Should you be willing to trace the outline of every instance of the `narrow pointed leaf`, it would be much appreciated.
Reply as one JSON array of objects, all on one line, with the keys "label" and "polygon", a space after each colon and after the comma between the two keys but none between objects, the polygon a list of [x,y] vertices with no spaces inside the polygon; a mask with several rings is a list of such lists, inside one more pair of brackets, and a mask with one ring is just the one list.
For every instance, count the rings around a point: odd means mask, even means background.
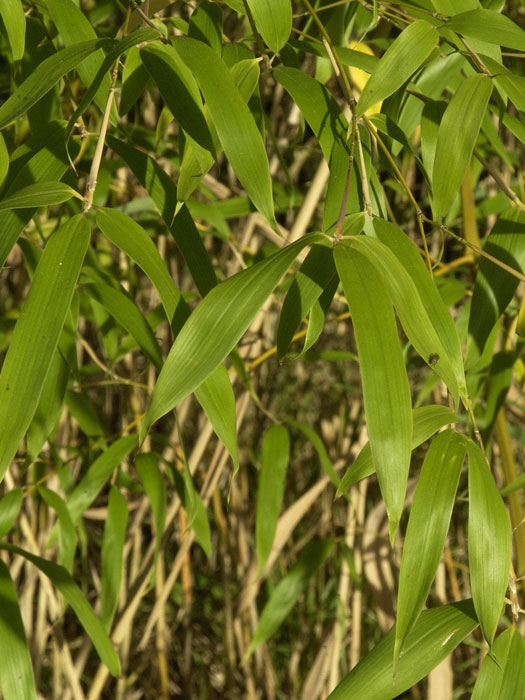
[{"label": "narrow pointed leaf", "polygon": [[184,457],[184,506],[188,519],[188,526],[194,530],[195,537],[208,557],[211,555],[211,532],[208,517],[205,506],[199,494],[195,489],[187,461]]},{"label": "narrow pointed leaf", "polygon": [[6,29],[14,61],[20,61],[24,55],[25,43],[26,21],[22,0],[0,0],[0,14]]},{"label": "narrow pointed leaf", "polygon": [[90,638],[101,660],[108,668],[112,675],[118,677],[121,672],[119,658],[109,638],[103,628],[99,619],[95,614],[80,589],[65,568],[52,562],[42,558],[16,546],[5,543],[0,543],[0,548],[22,556],[32,563],[46,575],[63,596],[65,601],[74,611],[84,629]]},{"label": "narrow pointed leaf", "polygon": [[505,506],[496,486],[485,457],[477,445],[468,439],[467,447],[469,466],[469,501],[468,546],[471,587],[475,608],[485,639],[492,645],[498,622],[503,610],[505,593],[507,588],[511,561],[511,534],[509,520]]},{"label": "narrow pointed leaf", "polygon": [[60,562],[69,573],[72,574],[74,557],[77,542],[77,538],[74,525],[64,500],[56,493],[45,487],[39,487],[38,491],[44,502],[54,510],[57,515],[58,537],[60,556]]},{"label": "narrow pointed leaf", "polygon": [[258,566],[258,574],[262,571],[271,551],[284,491],[284,485],[289,461],[290,441],[287,429],[280,425],[273,425],[265,434],[263,442],[261,461],[261,467],[258,478],[256,522],[255,528]]},{"label": "narrow pointed leaf", "polygon": [[334,544],[333,540],[323,540],[310,543],[302,550],[297,562],[275,588],[261,614],[258,624],[244,658],[248,657],[258,646],[269,638],[278,628],[292,609],[308,581],[316,571],[327,559],[333,551]]},{"label": "narrow pointed leaf", "polygon": [[404,542],[400,571],[396,626],[396,636],[394,650],[394,665],[397,665],[406,637],[415,624],[425,603],[440,560],[450,522],[455,497],[465,453],[465,445],[461,436],[451,429],[447,429],[435,438],[427,452],[418,480]]},{"label": "narrow pointed leaf", "polygon": [[0,538],[3,538],[11,529],[15,523],[21,507],[23,495],[22,489],[13,489],[5,494],[0,501]]},{"label": "narrow pointed leaf", "polygon": [[492,655],[486,655],[481,666],[471,698],[475,700],[484,700],[488,698],[495,700],[523,700],[525,693],[525,641],[515,626],[505,630],[496,640],[492,648]]},{"label": "narrow pointed leaf", "polygon": [[458,192],[469,164],[493,87],[492,80],[485,75],[475,75],[463,80],[447,107],[442,119],[438,134],[432,180],[433,184],[433,211],[436,218],[442,218],[446,214]]},{"label": "narrow pointed leaf", "polygon": [[287,421],[289,425],[301,431],[311,443],[317,453],[322,469],[331,481],[334,486],[338,487],[339,483],[339,479],[331,461],[323,441],[317,432],[308,425],[299,421],[291,420]]},{"label": "narrow pointed leaf", "polygon": [[278,53],[281,48],[285,45],[290,35],[292,27],[292,8],[290,0],[247,0],[247,3],[258,31],[267,45],[274,53]]},{"label": "narrow pointed leaf", "polygon": [[188,30],[188,36],[204,42],[209,46],[220,56],[222,51],[223,20],[221,7],[214,2],[204,1],[199,4],[192,14]]},{"label": "narrow pointed leaf", "polygon": [[26,112],[42,97],[67,73],[75,68],[87,57],[99,49],[112,47],[115,42],[110,39],[94,39],[78,43],[63,49],[41,62],[0,108],[0,129],[2,129],[12,121]]},{"label": "narrow pointed leaf", "polygon": [[80,215],[69,220],[51,237],[43,251],[21,314],[15,327],[0,376],[0,423],[3,428],[0,437],[0,479],[4,475],[36,410],[46,375],[59,339],[89,241],[90,229],[84,217]]},{"label": "narrow pointed leaf", "polygon": [[157,457],[152,453],[139,454],[135,462],[135,468],[136,468],[147,495],[151,508],[155,525],[155,562],[157,558],[165,525],[167,506],[167,501],[166,490],[162,474],[157,464]]},{"label": "narrow pointed leaf", "polygon": [[395,633],[395,626],[390,630],[385,637],[339,684],[333,692],[328,696],[327,700],[349,700],[355,698],[372,698],[376,700],[393,700],[417,683],[450,654],[479,624],[471,600],[463,601],[423,611],[411,632],[407,636],[404,653],[394,677],[393,656]]},{"label": "narrow pointed leaf", "polygon": [[393,542],[403,508],[411,451],[412,427],[412,415],[410,391],[404,362],[399,342],[394,314],[387,292],[381,279],[368,259],[356,251],[339,246],[334,249],[334,257],[350,311],[355,334],[360,365],[366,418],[373,461],[390,522],[390,537]]},{"label": "narrow pointed leaf", "polygon": [[109,633],[115,613],[117,609],[122,577],[123,549],[128,518],[128,506],[126,500],[117,487],[111,486],[108,501],[107,516],[105,521],[101,553],[101,578],[100,611],[101,622],[105,630]]},{"label": "narrow pointed leaf", "polygon": [[492,44],[496,44],[521,51],[525,51],[525,31],[506,16],[493,10],[481,8],[457,14],[446,22],[446,27],[467,37],[471,37]]},{"label": "narrow pointed leaf", "polygon": [[247,329],[255,315],[302,248],[319,240],[317,235],[312,234],[303,238],[262,261],[224,281],[209,292],[193,312],[177,337],[163,366],[154,389],[151,401],[141,427],[141,441],[150,425],[173,408],[198,387],[219,365],[234,347]]},{"label": "narrow pointed leaf", "polygon": [[0,560],[0,652],[2,660],[0,667],[0,688],[4,700],[18,700],[22,698],[26,700],[36,700],[36,692],[31,659],[17,597],[17,593],[8,568],[4,562]]},{"label": "narrow pointed leaf", "polygon": [[237,472],[239,465],[237,446],[235,399],[228,373],[224,365],[220,364],[216,370],[195,390],[195,395],[208,417],[215,432],[228,451],[232,459],[234,467],[233,476]]},{"label": "narrow pointed leaf", "polygon": [[439,37],[438,33],[432,25],[423,20],[417,20],[404,29],[389,47],[373,71],[362,92],[356,108],[356,115],[361,116],[376,104],[392,94],[406,82],[430,55],[438,43]]},{"label": "narrow pointed leaf", "polygon": [[67,501],[67,506],[73,522],[76,522],[86,508],[90,506],[104,485],[109,479],[114,471],[137,444],[137,436],[133,434],[119,438],[101,455],[90,465],[86,473],[70,495]]},{"label": "narrow pointed leaf", "polygon": [[256,207],[272,223],[274,219],[272,189],[267,156],[262,138],[251,113],[234,84],[229,70],[220,57],[209,47],[202,43],[186,37],[178,37],[174,41],[175,50],[194,74],[205,99],[224,151],[237,177]]},{"label": "narrow pointed leaf", "polygon": [[[447,407],[436,405],[413,408],[413,428],[411,448],[413,450],[427,440],[444,425],[457,422],[457,415]],[[341,479],[336,495],[340,495],[359,480],[375,473],[369,442],[367,442],[361,450],[357,458]]]},{"label": "narrow pointed leaf", "polygon": [[0,210],[5,210],[37,207],[58,204],[67,201],[73,197],[81,199],[81,195],[68,185],[60,182],[46,182],[44,183],[36,183],[28,186],[7,197],[0,201]]}]

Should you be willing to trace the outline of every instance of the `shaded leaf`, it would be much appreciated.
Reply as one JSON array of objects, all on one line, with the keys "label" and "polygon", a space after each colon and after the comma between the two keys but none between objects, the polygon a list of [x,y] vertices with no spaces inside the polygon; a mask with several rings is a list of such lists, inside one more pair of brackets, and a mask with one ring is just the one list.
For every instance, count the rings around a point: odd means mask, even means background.
[{"label": "shaded leaf", "polygon": [[125,537],[128,518],[128,506],[126,500],[117,487],[111,486],[108,501],[107,515],[104,526],[101,554],[101,575],[100,614],[101,622],[105,630],[109,633],[118,603],[122,577],[123,551]]},{"label": "shaded leaf", "polygon": [[23,495],[22,489],[18,488],[9,491],[0,499],[0,538],[3,538],[11,529],[16,521],[21,507]]},{"label": "shaded leaf", "polygon": [[271,551],[283,496],[285,479],[289,461],[290,441],[287,429],[280,425],[273,425],[265,434],[263,442],[261,461],[261,467],[258,477],[256,521],[255,531],[257,551],[258,573],[260,574],[264,567]]},{"label": "shaded leaf", "polygon": [[496,640],[492,648],[491,653],[486,655],[482,663],[471,698],[475,700],[484,700],[488,698],[495,700],[523,700],[525,693],[525,643],[517,628],[513,626],[505,630]]},{"label": "shaded leaf", "polygon": [[155,562],[156,562],[165,525],[167,506],[166,490],[163,477],[157,464],[157,457],[152,453],[139,454],[135,462],[135,466],[145,490],[152,510],[155,526]]},{"label": "shaded leaf", "polygon": [[43,501],[55,511],[58,517],[58,536],[60,556],[60,561],[69,574],[72,574],[74,558],[77,540],[75,528],[65,502],[58,494],[45,487],[39,486],[38,491]]},{"label": "shaded leaf", "polygon": [[6,29],[14,61],[20,61],[24,55],[25,43],[26,21],[22,0],[0,0],[0,14]]}]

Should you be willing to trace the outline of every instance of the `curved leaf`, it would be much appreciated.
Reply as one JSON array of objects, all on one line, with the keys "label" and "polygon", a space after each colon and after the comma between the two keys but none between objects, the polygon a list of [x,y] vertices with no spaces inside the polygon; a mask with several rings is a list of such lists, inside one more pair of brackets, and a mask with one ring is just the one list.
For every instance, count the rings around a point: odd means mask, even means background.
[{"label": "curved leaf", "polygon": [[0,437],[0,479],[4,475],[36,410],[46,375],[59,339],[89,241],[90,233],[89,225],[81,214],[66,222],[50,239],[44,249],[23,308],[14,330],[0,376],[0,423],[3,427]]},{"label": "curved leaf", "polygon": [[525,51],[525,31],[516,24],[508,17],[498,12],[488,9],[480,8],[456,14],[445,23],[446,27],[467,37],[471,37],[489,43],[504,46],[521,51]]},{"label": "curved leaf", "polygon": [[82,200],[82,196],[71,187],[61,182],[45,182],[33,184],[21,189],[0,201],[0,210],[6,210],[24,208],[30,208],[57,204],[65,202],[74,197]]},{"label": "curved leaf", "polygon": [[165,525],[167,506],[166,490],[162,474],[157,464],[157,458],[155,454],[151,453],[144,453],[138,455],[134,465],[139,475],[147,495],[151,508],[155,525],[155,562],[157,558]]},{"label": "curved leaf", "polygon": [[390,540],[394,540],[403,508],[411,453],[412,421],[411,396],[393,310],[381,278],[367,258],[357,251],[339,246],[334,249],[334,257],[350,311],[355,334],[360,365],[366,419],[369,434],[372,457],[390,522]]},{"label": "curved leaf", "polygon": [[404,29],[389,47],[374,69],[361,94],[356,109],[357,116],[361,116],[376,104],[392,94],[406,82],[430,55],[439,42],[439,36],[435,27],[423,20],[417,20]]},{"label": "curved leaf", "polygon": [[101,575],[100,614],[101,622],[105,630],[109,632],[117,608],[120,591],[122,576],[123,550],[128,518],[128,503],[117,487],[111,486],[108,500],[107,515],[104,526],[101,554]]},{"label": "curved leaf", "polygon": [[525,693],[525,641],[520,634],[517,628],[513,626],[505,630],[496,640],[492,648],[491,653],[486,655],[481,666],[471,698],[475,700],[484,700],[488,698],[495,700],[523,700]]},{"label": "curved leaf", "polygon": [[21,507],[23,495],[22,489],[12,489],[4,495],[0,501],[0,538],[3,538],[11,529],[16,521]]},{"label": "curved leaf", "polygon": [[292,27],[292,8],[290,0],[247,0],[247,3],[258,31],[267,45],[274,53],[278,53],[281,48],[285,45],[290,35]]},{"label": "curved leaf", "polygon": [[6,29],[14,61],[20,61],[24,54],[25,44],[26,20],[22,0],[0,0],[0,14]]}]

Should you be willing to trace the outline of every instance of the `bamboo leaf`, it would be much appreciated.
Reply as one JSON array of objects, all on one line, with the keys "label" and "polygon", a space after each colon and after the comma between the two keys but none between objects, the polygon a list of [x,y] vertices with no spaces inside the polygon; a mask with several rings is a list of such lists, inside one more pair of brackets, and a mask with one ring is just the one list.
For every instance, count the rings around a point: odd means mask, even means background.
[{"label": "bamboo leaf", "polygon": [[465,447],[462,437],[450,428],[436,436],[427,452],[418,480],[404,542],[400,571],[394,652],[394,667],[397,667],[406,637],[415,624],[425,603],[440,560],[449,526],[457,488],[465,453]]},{"label": "bamboo leaf", "polygon": [[[413,429],[411,446],[412,450],[419,446],[445,425],[458,422],[455,413],[445,406],[431,405],[413,409]],[[375,473],[369,441],[363,447],[355,461],[346,472],[342,478],[336,494],[338,496],[348,489],[359,480]]]},{"label": "bamboo leaf", "polygon": [[74,197],[82,200],[82,196],[71,187],[61,182],[46,182],[42,183],[36,183],[21,189],[0,201],[0,210],[4,210],[30,208],[57,204],[65,202]]},{"label": "bamboo leaf", "polygon": [[261,467],[258,479],[256,521],[255,525],[258,567],[258,575],[262,572],[271,551],[284,491],[284,485],[289,461],[290,441],[287,429],[280,425],[273,425],[265,434],[263,442],[261,461]]},{"label": "bamboo leaf", "polygon": [[239,467],[239,463],[237,447],[237,440],[235,399],[228,373],[224,365],[220,364],[216,370],[195,390],[195,395],[208,417],[215,432],[230,454],[234,466],[233,475],[234,477]]},{"label": "bamboo leaf", "polygon": [[16,546],[6,543],[0,543],[0,548],[22,556],[32,563],[46,575],[63,596],[65,601],[74,611],[84,629],[90,638],[101,660],[108,668],[112,675],[118,677],[121,672],[119,659],[112,643],[103,628],[99,619],[94,612],[79,588],[65,568],[35,555]]},{"label": "bamboo leaf", "polygon": [[430,55],[439,42],[439,34],[432,25],[423,20],[417,20],[404,29],[389,47],[372,73],[363,90],[357,104],[356,111],[357,116],[361,116],[376,104],[392,94],[405,83]]},{"label": "bamboo leaf", "polygon": [[525,32],[508,17],[490,9],[479,8],[457,14],[446,22],[446,27],[467,37],[471,37],[489,43],[504,46],[520,51],[525,51]]},{"label": "bamboo leaf", "polygon": [[128,506],[126,500],[117,487],[111,486],[108,501],[107,515],[104,527],[101,554],[101,581],[100,604],[100,616],[102,625],[107,633],[109,633],[118,603],[122,577],[123,551],[125,537],[128,518]]},{"label": "bamboo leaf", "polygon": [[228,68],[212,49],[202,43],[186,37],[176,37],[173,45],[178,54],[194,74],[205,99],[224,151],[233,168],[237,177],[256,207],[270,223],[274,221],[272,189],[267,156],[262,138],[251,113],[234,84]]},{"label": "bamboo leaf", "polygon": [[5,140],[0,131],[0,188],[2,188],[5,182],[9,169],[9,153],[6,146]]},{"label": "bamboo leaf", "polygon": [[46,375],[59,339],[89,241],[90,232],[88,223],[81,214],[69,220],[51,237],[43,251],[21,314],[15,327],[0,376],[0,424],[4,427],[0,439],[0,479],[4,475],[36,410]]},{"label": "bamboo leaf", "polygon": [[21,0],[0,0],[0,14],[6,29],[14,61],[20,61],[24,55],[25,45],[26,20],[23,6]]},{"label": "bamboo leaf", "polygon": [[85,509],[89,507],[114,471],[128,455],[137,443],[137,436],[133,434],[122,437],[117,440],[90,465],[88,469],[67,500],[67,506],[73,522],[77,521]]},{"label": "bamboo leaf", "polygon": [[247,329],[257,312],[301,249],[320,240],[319,236],[312,234],[288,246],[266,259],[224,281],[209,292],[193,312],[177,337],[168,355],[157,380],[150,403],[141,427],[141,442],[152,423],[172,409],[199,386],[219,365],[234,347]]},{"label": "bamboo leaf", "polygon": [[4,537],[11,529],[16,521],[21,507],[23,495],[23,490],[18,488],[9,491],[4,495],[0,501],[0,539]]},{"label": "bamboo leaf", "polygon": [[151,508],[155,525],[155,562],[156,562],[164,530],[166,517],[167,505],[167,501],[166,490],[163,477],[157,465],[157,457],[152,453],[144,453],[139,455],[135,461],[135,468],[136,468],[147,495]]},{"label": "bamboo leaf", "polygon": [[[485,112],[492,92],[493,84],[491,79],[483,75],[475,75],[463,80],[447,107],[442,119],[438,134],[432,180],[433,184],[433,210],[435,218],[442,218],[446,214],[458,192],[471,158]],[[462,128],[457,128],[460,123]]]},{"label": "bamboo leaf", "polygon": [[332,693],[328,696],[327,700],[348,700],[352,698],[374,698],[374,700],[393,700],[424,677],[453,651],[479,624],[471,600],[467,600],[423,611],[406,640],[404,653],[394,676],[393,657],[395,634],[395,625],[371,652],[343,679]]},{"label": "bamboo leaf", "polygon": [[116,43],[112,39],[92,39],[65,48],[47,58],[34,69],[28,77],[15,91],[0,108],[0,129],[2,129],[37,103],[39,99],[49,92],[64,75],[81,64],[83,60],[100,48],[111,48]]},{"label": "bamboo leaf", "polygon": [[339,484],[339,479],[331,461],[323,441],[316,431],[306,424],[302,422],[289,419],[288,424],[293,427],[302,432],[311,443],[317,453],[322,469],[331,481],[333,485],[337,488]]},{"label": "bamboo leaf", "polygon": [[268,639],[279,627],[295,604],[306,584],[320,566],[328,559],[334,548],[334,542],[330,540],[321,540],[310,543],[302,550],[298,560],[276,587],[272,593],[260,616],[258,624],[244,658],[245,659],[262,643]]},{"label": "bamboo leaf", "polygon": [[129,50],[124,64],[122,75],[122,83],[119,106],[118,104],[119,115],[122,116],[130,110],[142,93],[151,77],[142,62],[139,48],[135,46]]},{"label": "bamboo leaf", "polygon": [[[97,40],[97,35],[91,23],[78,6],[71,0],[45,0],[48,11],[66,47],[73,46],[83,41]],[[104,52],[98,50],[85,59],[78,67],[78,73],[86,88],[90,88],[104,59]],[[95,97],[95,102],[103,114],[111,85],[109,69],[104,76],[102,83]],[[112,104],[111,122],[116,125],[118,121],[115,106]]]},{"label": "bamboo leaf", "polygon": [[517,628],[513,626],[505,630],[496,640],[492,648],[491,653],[486,655],[482,663],[471,698],[475,700],[484,700],[488,698],[495,700],[523,700],[525,693],[525,643]]},{"label": "bamboo leaf", "polygon": [[58,494],[42,486],[38,488],[39,495],[45,503],[55,510],[58,517],[58,536],[60,556],[60,561],[69,574],[72,574],[74,557],[77,541],[77,539],[74,525],[65,502]]},{"label": "bamboo leaf", "polygon": [[[518,285],[519,280],[484,257],[480,261],[476,276],[470,309],[466,366],[471,368],[482,354],[491,331],[510,302]],[[485,251],[520,272],[525,272],[525,247],[522,242],[525,232],[525,212],[513,207],[503,212],[492,229],[484,245]]]},{"label": "bamboo leaf", "polygon": [[499,619],[503,610],[505,593],[507,588],[511,559],[511,533],[507,512],[490,471],[490,467],[478,446],[471,440],[467,440],[467,449],[469,465],[469,502],[468,545],[471,588],[476,611],[485,639],[492,645]]},{"label": "bamboo leaf", "polygon": [[364,404],[372,457],[390,522],[390,540],[394,540],[403,508],[411,452],[412,416],[410,389],[398,337],[394,313],[382,280],[366,257],[354,250],[339,246],[334,249],[334,258],[352,318],[358,351],[363,389]]},{"label": "bamboo leaf", "polygon": [[18,700],[22,698],[26,700],[36,700],[36,691],[31,658],[28,647],[23,623],[18,602],[17,593],[8,568],[4,562],[0,560],[0,652],[2,660],[0,667],[0,689],[5,700]]},{"label": "bamboo leaf", "polygon": [[188,519],[188,526],[193,529],[197,540],[209,559],[211,552],[211,535],[209,522],[205,506],[199,494],[195,489],[187,461],[184,456],[184,507],[186,511]]},{"label": "bamboo leaf", "polygon": [[209,46],[220,56],[222,52],[222,37],[223,33],[222,10],[216,3],[205,1],[199,4],[192,14],[188,29],[188,36],[192,37],[205,43]]},{"label": "bamboo leaf", "polygon": [[247,0],[247,4],[249,8],[258,31],[267,45],[274,53],[278,53],[286,43],[290,35],[292,27],[292,8],[290,0]]}]

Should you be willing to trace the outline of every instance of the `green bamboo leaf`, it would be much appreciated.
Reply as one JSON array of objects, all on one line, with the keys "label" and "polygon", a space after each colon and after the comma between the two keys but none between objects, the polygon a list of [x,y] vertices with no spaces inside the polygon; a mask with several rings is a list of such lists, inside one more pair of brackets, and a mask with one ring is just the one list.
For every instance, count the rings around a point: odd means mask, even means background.
[{"label": "green bamboo leaf", "polygon": [[332,693],[328,696],[327,700],[348,700],[355,698],[372,698],[376,700],[393,700],[424,677],[453,651],[479,624],[471,600],[467,600],[423,611],[406,640],[404,653],[394,676],[393,657],[395,634],[394,626],[375,648],[343,679]]},{"label": "green bamboo leaf", "polygon": [[147,321],[138,308],[126,294],[122,287],[118,289],[102,281],[94,281],[83,276],[81,280],[87,293],[104,307],[133,337],[158,370],[162,365],[162,355],[153,331]]},{"label": "green bamboo leaf", "polygon": [[71,187],[61,182],[44,182],[33,184],[21,189],[0,201],[0,210],[5,210],[30,208],[58,204],[68,201],[72,196],[82,200],[82,196]]},{"label": "green bamboo leaf", "polygon": [[188,526],[194,530],[195,536],[209,559],[211,552],[211,534],[209,522],[205,506],[199,494],[195,489],[187,461],[184,455],[184,472],[183,476],[184,480],[184,506],[188,520]]},{"label": "green bamboo leaf", "polygon": [[[473,366],[482,354],[489,336],[498,320],[509,304],[517,288],[518,280],[509,273],[485,258],[481,258],[476,276],[470,310],[468,333],[467,355],[465,363],[467,367]],[[525,272],[525,247],[523,243],[525,232],[525,212],[512,207],[502,213],[491,231],[484,245],[485,251],[520,272]]]},{"label": "green bamboo leaf", "polygon": [[[83,41],[97,40],[97,35],[91,23],[78,6],[71,0],[45,0],[49,13],[66,47],[73,46]],[[104,51],[98,50],[85,59],[78,67],[78,73],[85,87],[89,89],[95,80],[96,74],[104,60]],[[101,112],[105,110],[111,84],[109,70],[107,70],[100,86],[95,96],[95,101]],[[112,104],[111,121],[115,126],[118,122],[118,118],[115,107]]]},{"label": "green bamboo leaf", "polygon": [[119,438],[89,466],[88,470],[67,499],[67,504],[72,520],[76,523],[85,509],[89,507],[114,471],[128,455],[137,443],[137,436],[133,434]]},{"label": "green bamboo leaf", "polygon": [[484,700],[489,697],[493,700],[522,700],[525,695],[525,642],[516,627],[512,626],[499,635],[491,649],[492,653],[486,655],[481,666],[471,698],[475,700]]},{"label": "green bamboo leaf", "polygon": [[262,572],[271,551],[283,496],[285,479],[289,461],[290,445],[290,439],[287,429],[281,425],[273,425],[265,434],[262,447],[261,466],[258,479],[256,519],[256,540],[258,567],[258,575]]},{"label": "green bamboo leaf", "polygon": [[463,11],[472,10],[480,7],[480,3],[479,0],[462,0],[461,5],[455,0],[432,0],[432,4],[437,12],[445,16],[453,16]]},{"label": "green bamboo leaf", "polygon": [[216,370],[195,390],[195,396],[206,413],[215,432],[230,454],[234,466],[233,475],[234,477],[239,467],[237,443],[235,400],[232,386],[226,368],[221,363]]},{"label": "green bamboo leaf", "polygon": [[339,478],[330,459],[323,441],[316,431],[306,424],[305,423],[293,420],[287,421],[289,425],[301,431],[311,443],[317,453],[322,469],[336,488],[339,486]]},{"label": "green bamboo leaf", "polygon": [[90,638],[102,662],[106,665],[113,676],[118,677],[121,672],[119,658],[99,619],[94,612],[79,588],[65,568],[50,561],[44,559],[16,546],[6,543],[0,543],[0,548],[13,553],[19,554],[32,563],[46,575],[63,596],[66,603],[71,606],[84,629]]},{"label": "green bamboo leaf", "polygon": [[18,488],[10,491],[5,494],[0,501],[0,539],[4,537],[11,529],[16,521],[21,507],[23,495],[23,490]]},{"label": "green bamboo leaf", "polygon": [[165,526],[167,506],[167,501],[166,490],[163,476],[157,464],[157,456],[152,453],[144,453],[139,455],[135,461],[135,466],[147,495],[151,508],[155,525],[155,562],[156,562]]},{"label": "green bamboo leaf", "polygon": [[[447,407],[436,405],[413,408],[413,429],[411,446],[412,450],[419,446],[445,425],[457,422],[457,415]],[[370,448],[370,443],[366,442],[355,461],[346,472],[342,478],[336,494],[338,496],[348,489],[359,480],[375,473],[375,469]]]},{"label": "green bamboo leaf", "polygon": [[525,51],[525,32],[508,17],[490,9],[481,8],[459,13],[447,21],[445,26],[450,29],[463,35],[468,38],[474,38],[489,43],[508,47],[520,51]]},{"label": "green bamboo leaf", "polygon": [[25,40],[26,22],[23,5],[21,0],[0,0],[0,14],[6,29],[14,61],[20,61],[24,55],[25,45]]},{"label": "green bamboo leaf", "polygon": [[201,42],[185,37],[176,37],[173,46],[181,58],[195,75],[216,128],[223,149],[237,177],[256,207],[270,222],[274,222],[274,214],[271,181],[267,156],[262,138],[251,113],[235,86],[230,73],[226,65],[213,50]]},{"label": "green bamboo leaf", "polygon": [[88,437],[97,438],[104,434],[104,430],[97,414],[92,405],[86,392],[84,391],[79,392],[71,390],[67,390],[65,396],[65,403],[70,414],[74,417],[78,424],[81,431]]},{"label": "green bamboo leaf", "polygon": [[185,260],[199,291],[203,296],[218,283],[214,270],[199,233],[186,206],[182,206],[175,217],[177,202],[177,188],[167,173],[148,155],[109,135],[107,139],[109,146],[114,150],[124,159],[143,186],[149,193],[163,219],[170,230]]},{"label": "green bamboo leaf", "polygon": [[296,562],[273,591],[261,614],[254,635],[244,656],[245,660],[262,643],[266,641],[278,628],[292,609],[308,581],[314,574],[319,567],[323,565],[333,551],[334,545],[333,540],[321,540],[312,542],[305,546]]},{"label": "green bamboo leaf", "polygon": [[34,69],[28,77],[14,92],[0,108],[0,129],[2,129],[37,103],[39,99],[49,92],[54,86],[65,74],[79,66],[86,58],[99,49],[104,48],[112,48],[116,41],[109,39],[92,39],[65,48],[47,58]]},{"label": "green bamboo leaf", "polygon": [[58,494],[45,487],[39,487],[38,491],[43,501],[55,511],[58,517],[58,537],[60,557],[60,562],[69,573],[72,574],[73,568],[74,556],[77,542],[77,538],[74,525],[65,502]]},{"label": "green bamboo leaf", "polygon": [[15,327],[0,376],[0,424],[4,427],[0,439],[0,479],[4,475],[36,410],[46,375],[59,339],[89,241],[90,232],[89,225],[81,214],[69,220],[51,237],[43,251],[21,314]]},{"label": "green bamboo leaf", "polygon": [[4,562],[0,560],[0,652],[2,660],[0,667],[0,689],[5,700],[18,700],[22,698],[32,700],[37,698],[31,659],[17,597],[17,593],[8,568]]},{"label": "green bamboo leaf", "polygon": [[[433,184],[433,210],[435,218],[441,218],[446,215],[459,190],[472,155],[482,122],[493,88],[492,79],[483,75],[473,75],[462,82],[445,110],[438,134],[432,180]],[[461,124],[461,129],[456,128]]]},{"label": "green bamboo leaf", "polygon": [[381,278],[366,257],[356,251],[339,246],[334,249],[334,258],[352,318],[360,365],[366,418],[373,461],[390,522],[390,539],[394,540],[403,507],[411,454],[412,416],[410,391],[393,310]]},{"label": "green bamboo leaf", "polygon": [[156,288],[171,325],[177,327],[180,321],[185,321],[190,311],[176,287],[165,263],[161,258],[151,238],[140,225],[124,213],[108,208],[102,208],[97,211],[97,223],[99,228],[113,243],[130,257],[145,273]]},{"label": "green bamboo leaf", "polygon": [[[46,130],[47,140],[43,148],[37,151],[23,166],[7,189],[7,197],[33,182],[43,182],[51,180],[59,180],[64,174],[69,165],[66,149],[64,145],[65,131],[63,124],[55,122],[49,124]],[[3,233],[0,237],[0,268],[4,265],[7,256],[25,227],[34,214],[35,210],[14,210],[0,212],[0,229]],[[71,153],[73,157],[78,153],[78,145],[72,144]]]},{"label": "green bamboo leaf", "polygon": [[485,457],[479,448],[472,440],[468,439],[467,444],[469,467],[469,504],[468,545],[471,588],[475,608],[485,639],[492,645],[498,622],[503,610],[505,593],[507,589],[511,559],[511,534],[509,521],[506,509],[496,486]]},{"label": "green bamboo leaf", "polygon": [[[145,67],[158,86],[161,96],[175,118],[187,133],[203,148],[214,154],[215,150],[212,137],[203,113],[203,106],[198,87],[191,72],[171,46],[157,45],[151,45],[141,50],[141,57]],[[214,54],[216,60],[221,60]]]},{"label": "green bamboo leaf", "polygon": [[[383,277],[406,333],[416,349],[428,363],[431,355],[440,354],[438,350],[431,350],[436,338],[427,324],[431,324],[444,350],[444,357],[435,358],[429,363],[448,385],[453,396],[465,396],[466,388],[461,345],[454,322],[439,293],[414,243],[399,229],[383,219],[375,218],[373,224],[375,233],[382,244],[390,249],[389,254],[370,237],[357,239],[357,243],[363,251],[367,248],[370,260],[374,254],[375,265],[383,267]],[[419,329],[413,326],[410,309],[410,295],[415,306],[420,314],[421,324]],[[393,254],[403,269],[394,261]],[[389,265],[384,264],[388,256]],[[424,310],[418,305],[420,300]],[[396,274],[391,273],[395,268]],[[414,307],[411,314],[415,314]]]},{"label": "green bamboo leaf", "polygon": [[278,53],[288,40],[292,27],[292,8],[290,0],[247,0],[247,4],[250,10],[257,29],[260,34],[267,45],[274,53]]},{"label": "green bamboo leaf", "polygon": [[118,109],[120,117],[127,113],[133,106],[142,93],[148,83],[150,76],[143,63],[140,55],[140,49],[136,46],[129,49],[124,65],[122,75],[122,84]]},{"label": "green bamboo leaf", "polygon": [[212,289],[196,308],[175,340],[157,380],[150,403],[141,427],[141,442],[152,423],[172,409],[199,386],[221,363],[231,351],[247,329],[255,315],[300,251],[305,247],[321,240],[320,236],[311,234],[284,248],[275,254],[226,280]]},{"label": "green bamboo leaf", "polygon": [[430,55],[437,45],[439,40],[438,32],[432,25],[423,20],[417,20],[404,29],[389,47],[383,56],[363,89],[356,108],[356,113],[359,117],[376,104],[392,94],[405,83]]},{"label": "green bamboo leaf", "polygon": [[223,32],[222,9],[214,2],[205,1],[200,3],[192,13],[188,29],[188,36],[205,43],[209,46],[220,56],[222,52],[222,38]]},{"label": "green bamboo leaf", "polygon": [[277,354],[280,359],[285,355],[297,329],[325,288],[336,275],[331,247],[316,245],[311,248],[296,274],[293,282],[287,294],[281,310],[277,332]]},{"label": "green bamboo leaf", "polygon": [[425,603],[440,560],[449,526],[457,488],[465,453],[465,445],[461,436],[449,428],[437,436],[431,444],[426,454],[415,492],[404,542],[400,571],[394,652],[394,666],[397,667],[407,635],[414,626]]},{"label": "green bamboo leaf", "polygon": [[4,185],[9,169],[9,153],[6,146],[4,138],[0,131],[0,189]]},{"label": "green bamboo leaf", "polygon": [[[421,153],[424,166],[427,174],[431,175],[433,172],[435,158],[435,154],[439,129],[447,104],[442,101],[438,101],[430,100],[424,105],[421,117]],[[429,195],[432,196],[431,183],[430,188]]]},{"label": "green bamboo leaf", "polygon": [[108,634],[117,608],[122,576],[123,551],[128,517],[128,506],[126,500],[117,487],[112,485],[109,493],[107,515],[104,527],[101,554],[101,582],[100,605],[100,616],[102,625]]}]

